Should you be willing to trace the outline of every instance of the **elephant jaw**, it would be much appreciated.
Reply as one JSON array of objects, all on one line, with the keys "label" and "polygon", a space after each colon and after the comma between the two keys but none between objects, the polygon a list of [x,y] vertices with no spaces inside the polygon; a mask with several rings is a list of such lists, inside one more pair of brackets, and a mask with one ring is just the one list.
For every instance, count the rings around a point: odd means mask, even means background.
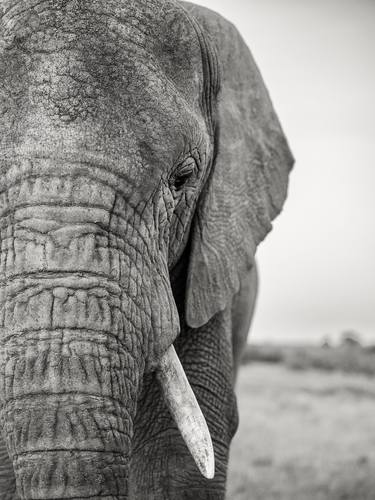
[{"label": "elephant jaw", "polygon": [[172,344],[168,349],[163,356],[160,362],[157,372],[157,376],[167,405],[184,440],[195,462],[203,476],[209,479],[213,479],[215,472],[215,463],[213,447],[209,430],[205,419],[174,348]]}]

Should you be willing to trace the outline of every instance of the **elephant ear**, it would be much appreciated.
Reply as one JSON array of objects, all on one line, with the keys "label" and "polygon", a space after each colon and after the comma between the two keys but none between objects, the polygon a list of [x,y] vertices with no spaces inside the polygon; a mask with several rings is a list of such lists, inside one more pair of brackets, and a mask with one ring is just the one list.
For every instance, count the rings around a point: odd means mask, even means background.
[{"label": "elephant ear", "polygon": [[199,327],[206,323],[211,317],[231,304],[233,297],[239,290],[241,277],[253,264],[257,246],[272,228],[271,221],[280,213],[287,194],[288,176],[294,161],[281,127],[258,69],[247,46],[234,26],[217,14],[205,8],[185,3],[185,7],[200,26],[204,38],[213,50],[208,50],[208,58],[215,52],[219,62],[221,78],[221,87],[216,104],[216,141],[214,157],[210,174],[199,199],[193,223],[186,298],[186,321],[192,327]]}]

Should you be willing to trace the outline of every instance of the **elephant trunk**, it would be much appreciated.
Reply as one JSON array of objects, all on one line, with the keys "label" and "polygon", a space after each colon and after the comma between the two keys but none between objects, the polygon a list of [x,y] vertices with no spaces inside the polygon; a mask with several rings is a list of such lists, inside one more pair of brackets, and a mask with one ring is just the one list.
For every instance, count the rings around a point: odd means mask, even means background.
[{"label": "elephant trunk", "polygon": [[34,334],[34,339],[30,338],[32,334],[23,333],[23,339],[6,339],[5,356],[6,387],[2,415],[5,435],[16,475],[18,492],[22,499],[40,499],[102,497],[127,498],[126,485],[137,388],[136,374],[130,372],[137,367],[130,354],[121,352],[116,343],[88,329],[70,331],[54,329]]},{"label": "elephant trunk", "polygon": [[126,499],[128,467],[137,397],[145,365],[143,333],[147,328],[143,306],[134,299],[141,281],[129,265],[129,259],[138,251],[134,242],[130,243],[132,253],[119,235],[120,215],[116,213],[116,192],[104,183],[92,180],[77,170],[74,175],[64,177],[61,172],[45,171],[43,176],[35,176],[35,168],[31,177],[25,173],[13,182],[0,201],[2,242],[0,261],[0,320],[1,420],[8,450],[15,470],[18,494],[23,499],[103,498]]},{"label": "elephant trunk", "polygon": [[[4,177],[6,189],[0,196],[1,253],[0,257],[0,417],[8,450],[14,466],[18,492],[22,499],[105,498],[127,499],[127,480],[136,404],[144,371],[151,363],[157,372],[169,408],[201,472],[210,479],[214,473],[213,449],[206,423],[165,330],[176,330],[176,319],[170,324],[173,298],[160,269],[151,269],[156,260],[149,256],[156,238],[144,238],[150,230],[126,198],[115,181],[111,186],[106,175],[97,173],[96,179],[79,165],[62,165],[55,161],[35,160],[8,172]],[[155,331],[160,333],[155,343]]]}]

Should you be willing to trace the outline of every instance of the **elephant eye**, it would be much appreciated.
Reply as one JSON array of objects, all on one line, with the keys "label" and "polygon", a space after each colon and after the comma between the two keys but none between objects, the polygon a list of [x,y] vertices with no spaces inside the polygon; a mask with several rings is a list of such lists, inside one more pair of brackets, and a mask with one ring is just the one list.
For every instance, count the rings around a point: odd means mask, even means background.
[{"label": "elephant eye", "polygon": [[195,161],[193,158],[189,158],[179,165],[179,166],[174,173],[171,180],[171,183],[175,190],[181,190],[188,181],[193,177],[197,170],[197,166]]}]

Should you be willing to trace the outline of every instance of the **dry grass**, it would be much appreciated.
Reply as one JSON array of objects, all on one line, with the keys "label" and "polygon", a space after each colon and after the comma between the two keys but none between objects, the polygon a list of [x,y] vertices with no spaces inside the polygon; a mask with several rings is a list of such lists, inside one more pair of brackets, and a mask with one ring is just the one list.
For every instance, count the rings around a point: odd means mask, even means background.
[{"label": "dry grass", "polygon": [[240,427],[232,447],[228,500],[375,500],[375,379],[360,375],[351,375],[338,372],[324,372],[311,370],[293,371],[279,365],[257,364],[242,367],[238,383],[238,394],[240,413]]}]

